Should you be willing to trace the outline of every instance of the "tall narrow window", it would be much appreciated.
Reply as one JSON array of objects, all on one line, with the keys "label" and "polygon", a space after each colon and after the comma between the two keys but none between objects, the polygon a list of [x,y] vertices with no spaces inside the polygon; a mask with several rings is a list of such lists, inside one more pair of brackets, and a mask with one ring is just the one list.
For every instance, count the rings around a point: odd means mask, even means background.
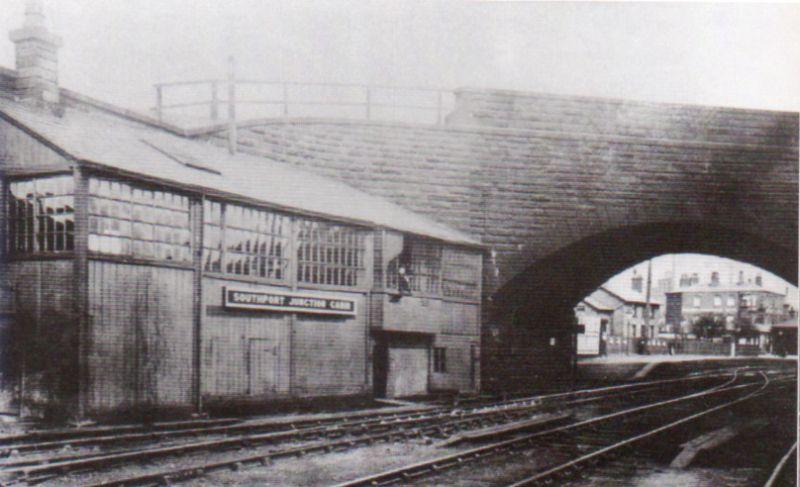
[{"label": "tall narrow window", "polygon": [[[290,221],[288,216],[253,208],[227,204],[224,209],[224,229],[223,233],[224,247],[224,272],[231,274],[259,277],[280,280],[286,279],[286,271],[288,263],[288,256],[286,252],[289,235]],[[206,241],[208,254],[206,260],[210,270],[214,269],[215,249],[216,239],[213,237]],[[206,221],[213,234],[218,230],[219,225],[213,223],[218,213],[213,207],[210,216]]]},{"label": "tall narrow window", "polygon": [[12,181],[9,186],[9,251],[13,254],[48,253],[74,250],[74,183],[71,175]]},{"label": "tall narrow window", "polygon": [[440,281],[439,283],[442,255],[442,248],[438,243],[425,241],[414,241],[411,253],[411,290],[433,294],[438,293],[440,289]]},{"label": "tall narrow window", "polygon": [[356,286],[363,281],[365,274],[365,233],[358,228],[311,220],[297,219],[297,280],[302,283],[321,284],[339,286]]},{"label": "tall narrow window", "polygon": [[439,373],[447,373],[446,360],[446,348],[442,347],[435,347],[433,351],[434,365],[434,372]]},{"label": "tall narrow window", "polygon": [[88,245],[90,251],[106,254],[138,257],[150,259],[183,262],[191,262],[191,238],[188,197],[173,193],[107,179],[92,177],[89,183],[89,236]]},{"label": "tall narrow window", "polygon": [[212,272],[222,272],[222,248],[223,244],[222,239],[222,203],[205,200],[203,215],[204,219],[203,242],[203,266],[205,271]]}]

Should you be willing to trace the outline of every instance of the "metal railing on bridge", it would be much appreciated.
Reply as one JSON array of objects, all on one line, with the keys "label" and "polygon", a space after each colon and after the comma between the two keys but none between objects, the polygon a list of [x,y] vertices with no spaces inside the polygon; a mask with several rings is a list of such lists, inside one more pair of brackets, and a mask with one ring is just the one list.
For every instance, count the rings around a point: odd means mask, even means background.
[{"label": "metal railing on bridge", "polygon": [[206,79],[155,84],[156,104],[154,108],[155,116],[161,121],[196,123],[219,123],[234,119],[294,117],[328,117],[352,119],[398,121],[420,123],[442,124],[447,113],[452,110],[455,102],[452,90],[423,87],[376,85],[341,83],[289,82],[251,79]]}]

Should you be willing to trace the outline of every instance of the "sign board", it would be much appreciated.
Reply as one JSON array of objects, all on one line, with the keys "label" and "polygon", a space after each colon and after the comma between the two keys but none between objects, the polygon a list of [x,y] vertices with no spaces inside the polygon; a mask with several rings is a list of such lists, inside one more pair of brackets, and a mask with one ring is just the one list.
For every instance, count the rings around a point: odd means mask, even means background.
[{"label": "sign board", "polygon": [[672,294],[666,294],[666,301],[665,320],[667,324],[674,325],[680,325],[682,320],[682,294],[678,293]]},{"label": "sign board", "polygon": [[224,308],[239,309],[293,312],[331,315],[356,316],[356,302],[352,300],[320,295],[277,291],[266,292],[226,287],[223,290],[223,304]]}]

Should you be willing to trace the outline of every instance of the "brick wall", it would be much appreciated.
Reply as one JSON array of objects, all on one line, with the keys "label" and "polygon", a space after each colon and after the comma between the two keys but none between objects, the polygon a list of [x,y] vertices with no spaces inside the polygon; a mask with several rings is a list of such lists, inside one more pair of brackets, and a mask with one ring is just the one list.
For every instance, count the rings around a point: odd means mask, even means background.
[{"label": "brick wall", "polygon": [[536,94],[516,91],[460,89],[456,91],[456,108],[448,117],[448,124],[575,133],[584,133],[590,136],[597,135],[688,141],[762,145],[767,144],[781,145],[797,138],[796,113],[776,112],[719,107],[697,106],[551,94]]}]

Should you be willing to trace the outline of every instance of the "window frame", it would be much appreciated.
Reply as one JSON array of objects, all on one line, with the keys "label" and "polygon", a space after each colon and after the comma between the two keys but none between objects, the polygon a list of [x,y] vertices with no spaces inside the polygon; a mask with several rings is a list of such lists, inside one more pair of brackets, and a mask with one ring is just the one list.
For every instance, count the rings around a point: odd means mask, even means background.
[{"label": "window frame", "polygon": [[[219,201],[215,199],[205,199],[203,215],[203,262],[204,272],[239,278],[262,280],[266,282],[285,284],[290,282],[291,251],[293,232],[293,217],[285,213],[252,205],[241,204],[237,202]],[[213,249],[207,245],[207,234],[206,229],[210,227],[219,227],[219,269],[206,270],[207,252]],[[271,249],[280,248],[280,254],[264,253],[248,249],[234,250],[230,247],[237,242],[233,233],[243,235],[237,244],[256,242],[252,248],[261,247],[257,242],[261,239],[269,239]],[[229,271],[229,266],[237,264],[229,258],[233,255],[241,259],[250,260],[264,264],[265,273],[258,272],[259,264],[255,272],[244,272],[244,269],[251,269],[253,265],[241,266],[242,272]],[[278,233],[259,230],[258,226],[247,226],[254,222],[258,223],[260,218],[264,218],[264,222],[271,221],[273,229],[276,221],[280,221]],[[210,206],[216,204],[220,206],[219,221],[218,225],[208,221],[205,203]],[[232,220],[238,212],[239,221]]]},{"label": "window frame", "polygon": [[[35,172],[5,176],[4,197],[6,206],[5,241],[0,244],[11,260],[67,258],[74,254],[77,231],[76,223],[77,213],[75,205],[76,199],[76,190],[74,177],[71,172],[57,171],[55,172]],[[28,215],[20,218],[17,214],[18,197],[14,196],[12,189],[14,185],[28,183],[33,185],[33,202]],[[67,182],[65,189],[56,194],[38,193],[37,182],[56,179]],[[18,221],[27,221],[25,238],[31,250],[18,250]],[[60,232],[53,218],[53,229],[49,230],[44,222],[49,215],[64,216],[63,228]],[[44,199],[56,199],[63,200],[60,214],[55,206],[43,204]],[[49,208],[54,208],[52,213],[48,213]],[[31,231],[27,232],[29,226]]]},{"label": "window frame", "polygon": [[[86,212],[86,228],[87,252],[93,258],[109,259],[188,268],[193,266],[193,240],[195,231],[192,221],[192,208],[194,199],[189,193],[167,186],[101,173],[88,173],[87,177]],[[101,242],[106,238],[118,239],[121,245],[119,252],[110,252],[99,249],[92,249],[92,241]],[[126,223],[121,227],[127,227],[127,233],[123,231],[118,235],[102,233],[101,226],[113,221]],[[151,249],[150,256],[136,251],[136,247],[143,248],[149,245]],[[161,248],[167,248],[175,258],[162,258]],[[101,209],[103,203],[117,209],[113,211]],[[115,185],[124,189],[120,192],[113,193]],[[141,235],[150,233],[151,238],[141,238]],[[150,197],[144,198],[140,195],[148,193]],[[111,188],[107,193],[104,184]],[[92,229],[94,223],[98,229]],[[180,219],[181,225],[175,224]]]},{"label": "window frame", "polygon": [[295,281],[298,287],[308,287],[337,290],[344,289],[361,289],[369,285],[370,271],[369,266],[371,262],[368,241],[369,231],[361,227],[328,220],[298,216],[293,217],[292,254]]},{"label": "window frame", "polygon": [[[472,302],[481,300],[482,284],[482,255],[478,252],[450,245],[442,244],[440,292],[443,297],[448,299],[463,300]],[[467,273],[471,273],[471,280],[467,280],[464,276]]]}]

